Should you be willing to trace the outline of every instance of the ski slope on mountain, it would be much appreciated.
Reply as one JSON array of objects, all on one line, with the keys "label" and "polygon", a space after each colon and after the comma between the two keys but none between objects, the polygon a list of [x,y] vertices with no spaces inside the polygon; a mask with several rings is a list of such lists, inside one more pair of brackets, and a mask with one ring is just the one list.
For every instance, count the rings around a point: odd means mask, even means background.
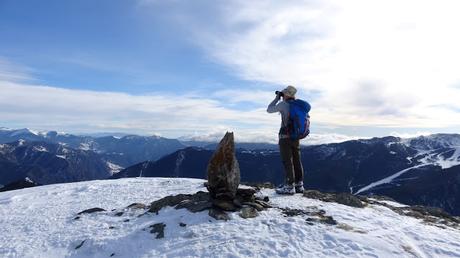
[{"label": "ski slope on mountain", "polygon": [[[178,257],[460,257],[460,231],[449,227],[442,228],[427,224],[415,218],[402,216],[383,206],[373,205],[363,208],[355,208],[306,198],[299,194],[292,196],[279,196],[269,189],[263,189],[261,194],[269,196],[273,206],[300,209],[322,209],[342,226],[320,224],[308,224],[303,216],[285,217],[277,207],[261,212],[257,218],[244,219],[233,213],[230,221],[218,221],[208,216],[207,212],[191,213],[184,209],[163,208],[158,215],[149,213],[139,217],[143,210],[124,210],[126,206],[136,202],[147,204],[165,196],[204,190],[203,180],[193,179],[147,178],[124,179],[49,185],[0,193],[0,257]],[[150,225],[160,222],[166,224],[164,239],[157,239],[148,230]],[[74,219],[80,211],[98,206],[108,211],[81,215],[79,220]],[[120,216],[113,215],[121,210],[125,213]],[[400,204],[388,202],[395,206]],[[187,224],[183,228],[180,223]]]},{"label": "ski slope on mountain", "polygon": [[396,179],[408,172],[414,169],[429,166],[438,166],[442,169],[446,169],[460,165],[460,143],[458,137],[447,137],[443,138],[439,135],[433,135],[425,137],[420,137],[403,140],[403,142],[406,146],[414,148],[417,152],[414,156],[406,158],[412,165],[391,175],[371,183],[359,188],[354,194],[361,194],[370,191],[379,186],[386,184],[391,184]]}]

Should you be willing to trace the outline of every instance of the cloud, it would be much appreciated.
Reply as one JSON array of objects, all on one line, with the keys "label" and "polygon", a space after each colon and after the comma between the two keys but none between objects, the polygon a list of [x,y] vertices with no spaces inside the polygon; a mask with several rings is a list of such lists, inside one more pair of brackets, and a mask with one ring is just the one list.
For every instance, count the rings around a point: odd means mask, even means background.
[{"label": "cloud", "polygon": [[39,85],[0,81],[0,119],[9,124],[22,124],[39,129],[54,129],[73,132],[78,131],[92,132],[99,131],[114,131],[135,132],[145,134],[158,133],[172,137],[195,132],[206,133],[217,128],[244,133],[252,130],[265,132],[275,138],[279,117],[266,114],[265,109],[237,110],[223,107],[219,101],[190,94],[177,95],[154,92],[150,95],[133,95],[115,92],[102,92],[66,89]]},{"label": "cloud", "polygon": [[11,62],[4,58],[0,57],[0,80],[9,81],[32,81],[35,79],[30,75],[33,71],[33,69],[15,64],[11,63]]},{"label": "cloud", "polygon": [[207,53],[212,60],[229,68],[231,72],[246,80],[263,83],[258,89],[267,90],[263,85],[278,85],[295,84],[305,96],[314,91],[320,92],[311,101],[313,105],[312,115],[321,125],[342,126],[414,127],[439,127],[460,126],[460,91],[451,85],[458,85],[460,78],[457,69],[460,65],[460,34],[456,33],[460,18],[456,11],[460,6],[458,1],[402,1],[353,0],[349,1],[227,1],[225,5],[220,5],[216,2],[208,8],[215,12],[211,22],[207,19],[188,11],[183,5],[178,9],[174,3],[169,6],[190,34],[190,38]]}]

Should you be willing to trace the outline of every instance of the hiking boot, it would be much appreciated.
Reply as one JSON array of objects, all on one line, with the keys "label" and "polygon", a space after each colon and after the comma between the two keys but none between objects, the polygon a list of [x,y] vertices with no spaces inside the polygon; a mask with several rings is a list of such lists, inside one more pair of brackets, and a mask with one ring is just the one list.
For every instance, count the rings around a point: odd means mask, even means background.
[{"label": "hiking boot", "polygon": [[298,193],[303,193],[304,191],[304,189],[303,182],[299,182],[295,184],[295,192]]},{"label": "hiking boot", "polygon": [[279,187],[275,190],[277,192],[275,193],[282,194],[291,195],[295,194],[295,190],[293,185],[291,184],[287,184],[283,185]]}]

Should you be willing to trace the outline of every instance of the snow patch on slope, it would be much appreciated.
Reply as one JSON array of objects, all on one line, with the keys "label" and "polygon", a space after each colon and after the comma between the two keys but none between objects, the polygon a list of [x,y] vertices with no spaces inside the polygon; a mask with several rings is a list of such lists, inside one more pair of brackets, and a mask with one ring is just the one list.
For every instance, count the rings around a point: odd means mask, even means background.
[{"label": "snow patch on slope", "polygon": [[90,144],[88,143],[81,143],[79,147],[80,150],[84,150],[86,151],[91,150]]},{"label": "snow patch on slope", "polygon": [[402,170],[390,176],[377,181],[370,184],[360,189],[355,193],[356,195],[369,190],[376,187],[380,185],[387,184],[391,183],[393,180],[407,172],[415,168],[418,168],[429,165],[427,164],[421,164],[419,165],[413,166]]},{"label": "snow patch on slope", "polygon": [[117,173],[124,169],[123,167],[108,161],[106,161],[106,163],[109,168],[109,170],[112,175]]},{"label": "snow patch on slope", "polygon": [[33,149],[34,151],[43,152],[48,152],[48,150],[43,146],[34,146]]}]

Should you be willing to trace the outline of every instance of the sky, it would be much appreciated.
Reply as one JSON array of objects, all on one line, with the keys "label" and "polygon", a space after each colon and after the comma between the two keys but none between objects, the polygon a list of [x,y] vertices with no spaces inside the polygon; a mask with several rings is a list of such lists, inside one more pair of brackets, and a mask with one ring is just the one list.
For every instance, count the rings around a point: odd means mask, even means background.
[{"label": "sky", "polygon": [[458,133],[460,128],[460,29],[459,2],[454,0],[389,0],[385,1],[369,0],[247,1],[125,0],[73,1],[51,0],[34,1],[16,0],[0,0],[0,126],[12,128],[28,127],[37,130],[54,130],[73,133],[119,132],[177,138],[218,140],[227,131],[234,131],[237,141],[276,142],[281,116],[266,113],[267,106],[274,98],[274,91],[293,84],[298,90],[297,98],[307,100],[312,106],[311,114],[312,134],[303,142],[312,144],[391,135],[406,137],[434,133]]}]

